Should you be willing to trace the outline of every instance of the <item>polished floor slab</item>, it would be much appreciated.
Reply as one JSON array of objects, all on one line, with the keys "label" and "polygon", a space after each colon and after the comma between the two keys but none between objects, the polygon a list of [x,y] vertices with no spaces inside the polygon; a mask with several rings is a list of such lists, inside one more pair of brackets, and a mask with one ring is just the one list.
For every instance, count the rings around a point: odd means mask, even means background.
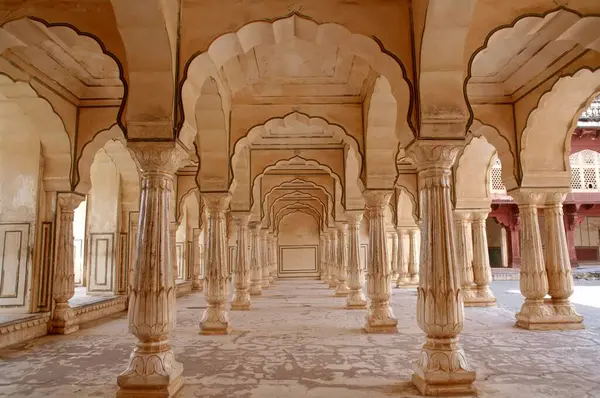
[{"label": "polished floor slab", "polygon": [[[198,334],[199,318],[206,304],[200,292],[178,299],[178,326],[173,338],[177,358],[184,363],[185,386],[177,397],[263,397],[286,398],[306,397],[347,398],[410,397],[418,395],[409,382],[412,363],[417,357],[424,335],[417,326],[415,312],[416,293],[414,289],[394,289],[393,308],[398,320],[398,335],[367,335],[362,330],[364,311],[343,309],[344,299],[333,297],[331,290],[318,281],[278,281],[276,285],[254,300],[252,312],[230,312],[235,332],[227,336],[202,336]],[[532,332],[514,328],[514,311],[521,305],[517,282],[494,282],[492,287],[498,298],[499,307],[466,309],[465,330],[461,337],[470,362],[477,372],[477,389],[480,397],[585,398],[600,397],[600,310],[594,303],[600,303],[600,283],[578,283],[576,308],[586,317],[586,330],[565,332]],[[116,377],[125,367],[135,339],[127,332],[127,318],[122,312],[106,321],[92,323],[70,336],[47,336],[30,343],[0,351],[0,396],[24,397],[112,397],[116,390]]]}]

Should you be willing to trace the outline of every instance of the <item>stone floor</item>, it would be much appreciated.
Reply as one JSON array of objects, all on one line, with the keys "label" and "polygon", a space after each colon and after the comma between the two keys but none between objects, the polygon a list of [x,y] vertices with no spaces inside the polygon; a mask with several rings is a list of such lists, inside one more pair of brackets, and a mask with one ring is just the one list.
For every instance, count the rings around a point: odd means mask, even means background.
[{"label": "stone floor", "polygon": [[[230,313],[235,331],[229,336],[202,336],[198,334],[198,320],[206,304],[200,293],[178,299],[178,325],[173,341],[178,359],[184,363],[186,384],[177,397],[262,397],[285,398],[308,397],[347,398],[410,397],[418,395],[410,384],[411,364],[416,358],[424,336],[415,323],[415,290],[394,290],[393,307],[399,322],[399,333],[392,335],[366,335],[362,331],[364,311],[343,310],[344,299],[334,298],[324,284],[316,281],[278,281],[276,286],[254,301],[253,311]],[[514,313],[522,300],[518,290],[518,282],[494,282],[493,288],[499,300],[499,307],[485,309],[468,308],[462,340],[470,362],[477,372],[477,385],[479,397],[538,397],[583,398],[600,397],[600,281],[577,282],[577,308],[586,318],[586,330],[566,332],[531,332],[514,328]],[[24,397],[113,397],[116,390],[116,377],[125,367],[135,339],[127,333],[126,315],[120,314],[108,320],[91,324],[70,336],[46,336],[31,343],[0,351],[0,396]]]}]

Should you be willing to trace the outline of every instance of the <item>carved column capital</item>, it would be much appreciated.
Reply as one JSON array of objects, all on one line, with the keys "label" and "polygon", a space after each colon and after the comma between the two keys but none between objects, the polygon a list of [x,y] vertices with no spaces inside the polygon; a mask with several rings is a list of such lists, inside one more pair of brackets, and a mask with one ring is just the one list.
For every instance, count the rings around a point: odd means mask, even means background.
[{"label": "carved column capital", "polygon": [[74,192],[65,192],[61,193],[58,193],[57,198],[57,203],[60,208],[61,212],[73,212],[85,199],[85,195]]},{"label": "carved column capital", "polygon": [[386,190],[366,190],[362,193],[365,200],[365,203],[368,209],[379,208],[383,209],[384,207],[388,205],[390,199],[393,192]]},{"label": "carved column capital", "polygon": [[545,203],[546,199],[546,192],[542,191],[521,188],[510,191],[509,193],[513,198],[515,202],[520,208],[533,206],[537,207],[541,206]]},{"label": "carved column capital", "polygon": [[406,156],[416,167],[418,171],[422,171],[432,169],[450,169],[454,162],[458,154],[464,145],[464,141],[450,140],[415,140],[406,150]]},{"label": "carved column capital", "polygon": [[231,213],[232,217],[235,221],[237,226],[246,226],[246,228],[249,224],[249,220],[251,213],[249,212],[236,211],[232,211]]},{"label": "carved column capital", "polygon": [[163,172],[172,174],[189,159],[189,154],[180,144],[174,141],[164,141],[160,142],[150,141],[131,141],[127,143],[127,148],[133,153],[135,161],[143,173],[152,172]]},{"label": "carved column capital", "polygon": [[347,233],[348,229],[348,223],[346,222],[336,222],[336,226],[340,233]]},{"label": "carved column capital", "polygon": [[210,211],[221,211],[223,212],[227,210],[232,197],[229,192],[211,192],[209,193],[202,193],[201,195],[204,201],[206,208]]},{"label": "carved column capital", "polygon": [[359,211],[347,211],[346,213],[346,217],[351,228],[354,224],[359,226],[362,221],[364,212],[361,210]]},{"label": "carved column capital", "polygon": [[484,209],[480,210],[476,210],[470,213],[473,221],[476,222],[486,221],[488,217],[489,213],[489,209]]}]

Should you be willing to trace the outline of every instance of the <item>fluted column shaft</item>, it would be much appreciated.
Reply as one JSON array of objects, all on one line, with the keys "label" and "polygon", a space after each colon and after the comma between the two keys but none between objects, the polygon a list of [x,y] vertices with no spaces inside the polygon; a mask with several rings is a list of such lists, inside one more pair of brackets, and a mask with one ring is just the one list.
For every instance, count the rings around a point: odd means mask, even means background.
[{"label": "fluted column shaft", "polygon": [[324,244],[323,248],[324,254],[325,279],[323,279],[324,283],[328,286],[331,279],[331,275],[330,254],[330,236],[328,231],[324,231],[323,234]]},{"label": "fluted column shaft", "polygon": [[201,256],[200,240],[201,230],[199,229],[193,229],[192,247],[193,253],[192,278],[192,290],[202,290],[202,282],[200,278]]},{"label": "fluted column shaft", "polygon": [[421,277],[417,291],[417,317],[418,325],[427,335],[419,359],[414,365],[413,382],[423,395],[462,394],[471,393],[475,374],[468,364],[458,336],[463,327],[464,315],[460,276],[456,257],[451,196],[451,167],[461,147],[451,141],[416,141],[407,151],[418,170],[419,192],[421,207]]},{"label": "fluted column shaft", "polygon": [[338,223],[338,235],[337,256],[339,265],[338,272],[338,283],[336,289],[335,295],[339,297],[344,297],[348,295],[349,289],[347,282],[348,276],[348,223]]},{"label": "fluted column shaft", "polygon": [[250,287],[250,263],[247,250],[248,244],[248,227],[249,213],[234,213],[233,217],[236,224],[236,249],[234,283],[235,290],[231,306],[231,310],[250,310],[251,306],[251,300],[249,291]]},{"label": "fluted column shaft", "polygon": [[475,300],[476,295],[472,264],[472,259],[469,254],[469,248],[472,244],[471,213],[464,211],[455,211],[455,216],[454,220],[456,236],[456,247],[457,259],[460,273],[460,277],[464,300],[466,306],[469,306],[469,303]]},{"label": "fluted column shaft", "polygon": [[179,223],[175,222],[171,222],[169,225],[169,238],[171,241],[171,254],[172,260],[171,260],[173,268],[173,278],[175,282],[179,277],[179,271],[177,259],[176,241],[176,237],[177,231],[180,225]]},{"label": "fluted column shaft", "polygon": [[208,242],[205,255],[206,260],[205,267],[205,298],[208,304],[200,322],[201,334],[228,334],[232,331],[228,314],[225,307],[228,291],[228,281],[229,277],[226,220],[225,212],[229,206],[231,195],[227,193],[203,193],[203,197],[207,211],[208,233]]},{"label": "fluted column shaft", "polygon": [[325,253],[325,238],[323,233],[320,233],[319,242],[319,264],[320,280],[325,282],[326,278],[326,274]]},{"label": "fluted column shaft", "polygon": [[367,191],[363,192],[369,216],[369,251],[367,261],[368,272],[367,291],[370,301],[366,319],[365,330],[369,333],[397,333],[397,322],[390,306],[391,292],[391,267],[387,257],[385,224],[384,219],[384,210],[388,205],[392,191]]},{"label": "fluted column shaft", "polygon": [[413,228],[409,230],[409,259],[408,263],[409,281],[409,285],[417,285],[419,281],[420,251],[419,250],[419,238],[420,230],[417,228]]},{"label": "fluted column shaft", "polygon": [[269,271],[268,250],[268,246],[267,242],[268,238],[268,232],[266,229],[262,229],[260,233],[260,242],[261,250],[260,248],[261,262],[261,286],[263,290],[270,288]]},{"label": "fluted column shaft", "polygon": [[250,294],[254,296],[258,296],[262,294],[262,269],[261,265],[260,242],[260,224],[254,223],[251,227],[251,252],[250,257],[251,277]]},{"label": "fluted column shaft", "polygon": [[401,287],[405,286],[410,285],[410,277],[408,265],[409,265],[410,247],[410,243],[409,230],[403,227],[397,227],[398,241],[398,257],[397,264],[398,275],[396,281],[396,287]]},{"label": "fluted column shaft", "polygon": [[360,275],[360,238],[359,234],[360,230],[360,226],[363,215],[362,211],[360,212],[348,212],[347,216],[349,223],[348,254],[348,277],[349,291],[347,297],[346,308],[351,309],[365,309],[367,305],[367,302],[361,286]]},{"label": "fluted column shaft", "polygon": [[496,300],[489,286],[492,281],[492,274],[489,259],[489,253],[487,240],[486,223],[487,217],[489,212],[486,210],[473,212],[473,221],[472,225],[473,241],[473,271],[474,281],[476,285],[475,291],[476,295],[474,301],[469,304],[472,306],[495,306]]},{"label": "fluted column shaft", "polygon": [[570,301],[570,297],[573,293],[573,277],[571,269],[570,257],[566,234],[562,204],[567,194],[563,193],[547,194],[544,212],[547,238],[545,256],[545,263],[548,280],[548,293],[551,297],[547,304],[551,306],[554,318],[558,325],[557,329],[583,329],[583,317],[578,314]]},{"label": "fluted column shaft", "polygon": [[269,235],[268,239],[269,255],[269,283],[273,283],[275,279],[276,270],[275,265],[274,255],[275,257],[275,239],[272,232],[270,232]]},{"label": "fluted column shaft", "polygon": [[338,269],[339,265],[337,255],[338,236],[335,228],[331,228],[329,235],[329,248],[330,270],[330,275],[329,288],[337,288],[338,280]]},{"label": "fluted column shaft", "polygon": [[137,339],[136,346],[129,359],[128,368],[116,379],[119,386],[118,397],[142,396],[153,394],[169,397],[174,396],[183,383],[182,372],[183,366],[176,361],[169,340],[169,335],[175,325],[175,300],[176,294],[174,282],[169,217],[170,198],[173,193],[173,179],[180,160],[186,153],[172,143],[159,143],[138,142],[128,144],[138,162],[142,172],[140,202],[140,209],[133,278],[129,299],[128,314],[129,330]]},{"label": "fluted column shaft", "polygon": [[56,252],[57,252],[52,294],[55,303],[50,324],[50,332],[58,334],[68,334],[77,331],[79,328],[76,317],[69,305],[67,301],[73,297],[75,290],[74,260],[73,245],[74,240],[73,233],[73,227],[74,211],[85,198],[82,194],[73,193],[59,193],[57,199],[57,225]]},{"label": "fluted column shaft", "polygon": [[392,282],[393,286],[398,279],[399,275],[398,265],[399,253],[399,240],[397,232],[395,230],[390,232],[392,240],[391,255],[391,264]]}]

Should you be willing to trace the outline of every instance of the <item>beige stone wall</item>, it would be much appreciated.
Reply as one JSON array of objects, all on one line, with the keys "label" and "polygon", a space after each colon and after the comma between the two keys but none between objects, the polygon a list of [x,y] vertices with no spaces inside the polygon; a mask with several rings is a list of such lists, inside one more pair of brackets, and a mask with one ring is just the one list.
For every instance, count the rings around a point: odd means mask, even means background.
[{"label": "beige stone wall", "polygon": [[31,254],[34,250],[37,227],[39,189],[41,183],[40,144],[38,140],[25,132],[0,135],[0,204],[0,267],[1,271],[0,296],[0,312],[28,312],[31,298],[31,282],[33,275],[33,263]]},{"label": "beige stone wall", "polygon": [[309,215],[304,213],[292,213],[282,219],[279,230],[279,247],[278,251],[279,261],[279,268],[278,273],[280,277],[316,277],[318,273],[319,249],[319,232],[318,225],[315,219]]}]

